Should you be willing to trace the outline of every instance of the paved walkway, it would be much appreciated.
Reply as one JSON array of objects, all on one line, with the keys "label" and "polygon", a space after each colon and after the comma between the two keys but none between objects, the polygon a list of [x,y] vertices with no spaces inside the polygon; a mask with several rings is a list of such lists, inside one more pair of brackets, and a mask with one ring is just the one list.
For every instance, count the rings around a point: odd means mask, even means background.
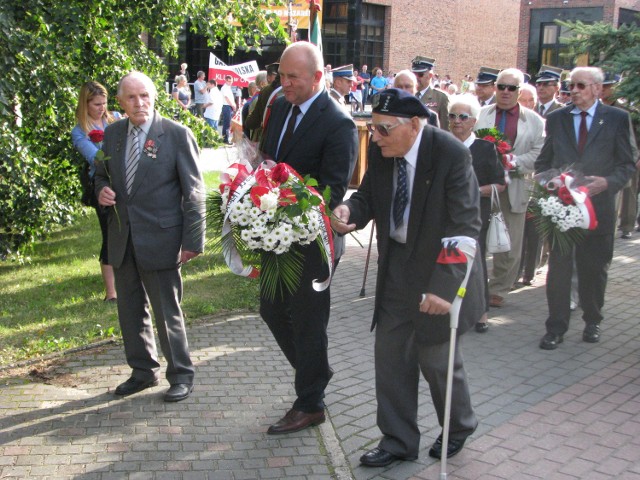
[{"label": "paved walkway", "polygon": [[[0,478],[69,479],[357,479],[439,479],[440,463],[427,456],[428,449],[439,431],[425,381],[422,386],[419,424],[424,437],[417,462],[397,462],[382,470],[359,467],[358,456],[376,444],[380,434],[376,426],[373,361],[373,335],[369,331],[373,302],[376,257],[374,248],[364,297],[360,296],[366,252],[351,241],[332,285],[332,314],[329,331],[331,364],[336,373],[327,391],[328,421],[319,427],[284,436],[268,436],[265,429],[283,415],[293,402],[292,371],[262,321],[255,315],[235,315],[211,318],[189,329],[189,338],[197,370],[197,386],[191,398],[172,405],[161,401],[166,383],[122,400],[113,396],[113,390],[128,374],[121,345],[112,345],[69,356],[40,371],[40,382],[26,375],[3,378],[0,383]],[[448,479],[497,479],[640,479],[640,335],[637,280],[640,276],[640,233],[629,241],[616,240],[616,251],[610,274],[602,342],[590,345],[581,341],[582,324],[579,311],[574,314],[571,328],[559,349],[549,352],[538,349],[546,312],[543,280],[508,295],[506,306],[491,311],[488,334],[467,333],[463,347],[474,403],[481,424],[460,454],[448,462]],[[366,230],[358,236],[367,245],[370,236]]]}]

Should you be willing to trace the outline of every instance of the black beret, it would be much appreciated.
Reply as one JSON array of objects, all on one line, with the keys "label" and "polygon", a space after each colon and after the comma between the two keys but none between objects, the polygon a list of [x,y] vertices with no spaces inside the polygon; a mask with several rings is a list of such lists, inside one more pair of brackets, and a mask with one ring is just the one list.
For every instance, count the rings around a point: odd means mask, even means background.
[{"label": "black beret", "polygon": [[416,97],[404,90],[393,88],[388,88],[372,96],[371,101],[373,113],[399,117],[411,118],[415,116],[423,118],[429,117],[429,112],[425,105]]}]

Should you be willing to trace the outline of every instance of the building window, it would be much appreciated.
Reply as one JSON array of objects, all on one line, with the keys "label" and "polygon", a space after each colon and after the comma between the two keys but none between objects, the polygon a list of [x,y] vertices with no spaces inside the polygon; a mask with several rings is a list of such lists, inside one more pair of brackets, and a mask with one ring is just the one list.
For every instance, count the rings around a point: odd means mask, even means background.
[{"label": "building window", "polygon": [[567,55],[569,50],[563,39],[567,34],[567,29],[553,23],[543,23],[541,27],[540,52],[540,65],[548,65],[555,66],[566,69],[572,69],[572,60]]},{"label": "building window", "polygon": [[325,63],[337,66],[353,63],[356,68],[366,63],[370,67],[383,65],[385,7],[364,3],[360,0],[324,0],[323,4],[324,8],[322,29],[323,41],[323,51]]}]

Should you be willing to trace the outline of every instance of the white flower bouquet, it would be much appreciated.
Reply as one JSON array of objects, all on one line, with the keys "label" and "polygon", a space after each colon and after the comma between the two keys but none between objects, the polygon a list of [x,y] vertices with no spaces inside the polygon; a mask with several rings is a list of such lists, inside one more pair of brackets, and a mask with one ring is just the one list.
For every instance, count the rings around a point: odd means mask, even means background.
[{"label": "white flower bouquet", "polygon": [[563,172],[553,169],[533,176],[535,181],[533,195],[534,201],[530,202],[529,213],[534,216],[539,233],[545,237],[549,237],[553,244],[557,244],[562,253],[568,252],[571,247],[582,239],[586,230],[594,230],[597,226],[597,219],[585,187],[581,185],[582,174],[569,170]]},{"label": "white flower bouquet", "polygon": [[317,241],[328,265],[328,279],[314,282],[314,288],[319,291],[328,287],[332,275],[333,257],[333,241],[326,205],[331,195],[327,187],[321,196],[316,190],[317,181],[309,177],[303,178],[288,164],[265,161],[252,171],[250,166],[237,163],[232,165],[222,174],[219,191],[208,196],[207,223],[214,231],[216,242],[222,252],[231,271],[239,275],[256,278],[261,275],[264,295],[272,299],[279,293],[294,292],[298,286],[304,260],[296,245],[307,245]]}]

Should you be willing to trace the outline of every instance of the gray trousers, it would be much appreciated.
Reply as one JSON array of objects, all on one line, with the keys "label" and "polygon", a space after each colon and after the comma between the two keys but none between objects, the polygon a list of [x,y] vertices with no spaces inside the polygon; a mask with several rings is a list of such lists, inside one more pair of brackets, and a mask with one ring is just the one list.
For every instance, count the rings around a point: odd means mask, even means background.
[{"label": "gray trousers", "polygon": [[184,322],[180,304],[182,296],[182,282],[180,270],[177,266],[173,269],[145,271],[140,270],[136,262],[132,244],[129,240],[123,264],[118,268],[114,268],[114,273],[118,298],[118,311],[127,362],[132,369],[132,377],[141,380],[158,379],[159,365],[150,309],[152,307],[161,350],[167,362],[166,378],[170,384],[185,383],[193,383],[194,368],[190,358]]},{"label": "gray trousers", "polygon": [[[428,382],[432,399],[440,425],[444,425],[444,419],[449,342],[430,346],[417,344],[414,339],[414,326],[408,319],[407,312],[418,308],[418,303],[410,304],[403,296],[408,290],[408,283],[401,259],[403,254],[403,247],[391,246],[389,271],[380,303],[375,342],[375,361],[376,393],[378,405],[377,422],[383,436],[379,446],[392,454],[409,459],[416,459],[419,451],[420,433],[417,422],[419,383],[420,372]],[[462,342],[458,338],[455,352],[450,429],[450,439],[465,439],[474,431],[478,423],[472,408],[467,380],[460,348]]]}]

